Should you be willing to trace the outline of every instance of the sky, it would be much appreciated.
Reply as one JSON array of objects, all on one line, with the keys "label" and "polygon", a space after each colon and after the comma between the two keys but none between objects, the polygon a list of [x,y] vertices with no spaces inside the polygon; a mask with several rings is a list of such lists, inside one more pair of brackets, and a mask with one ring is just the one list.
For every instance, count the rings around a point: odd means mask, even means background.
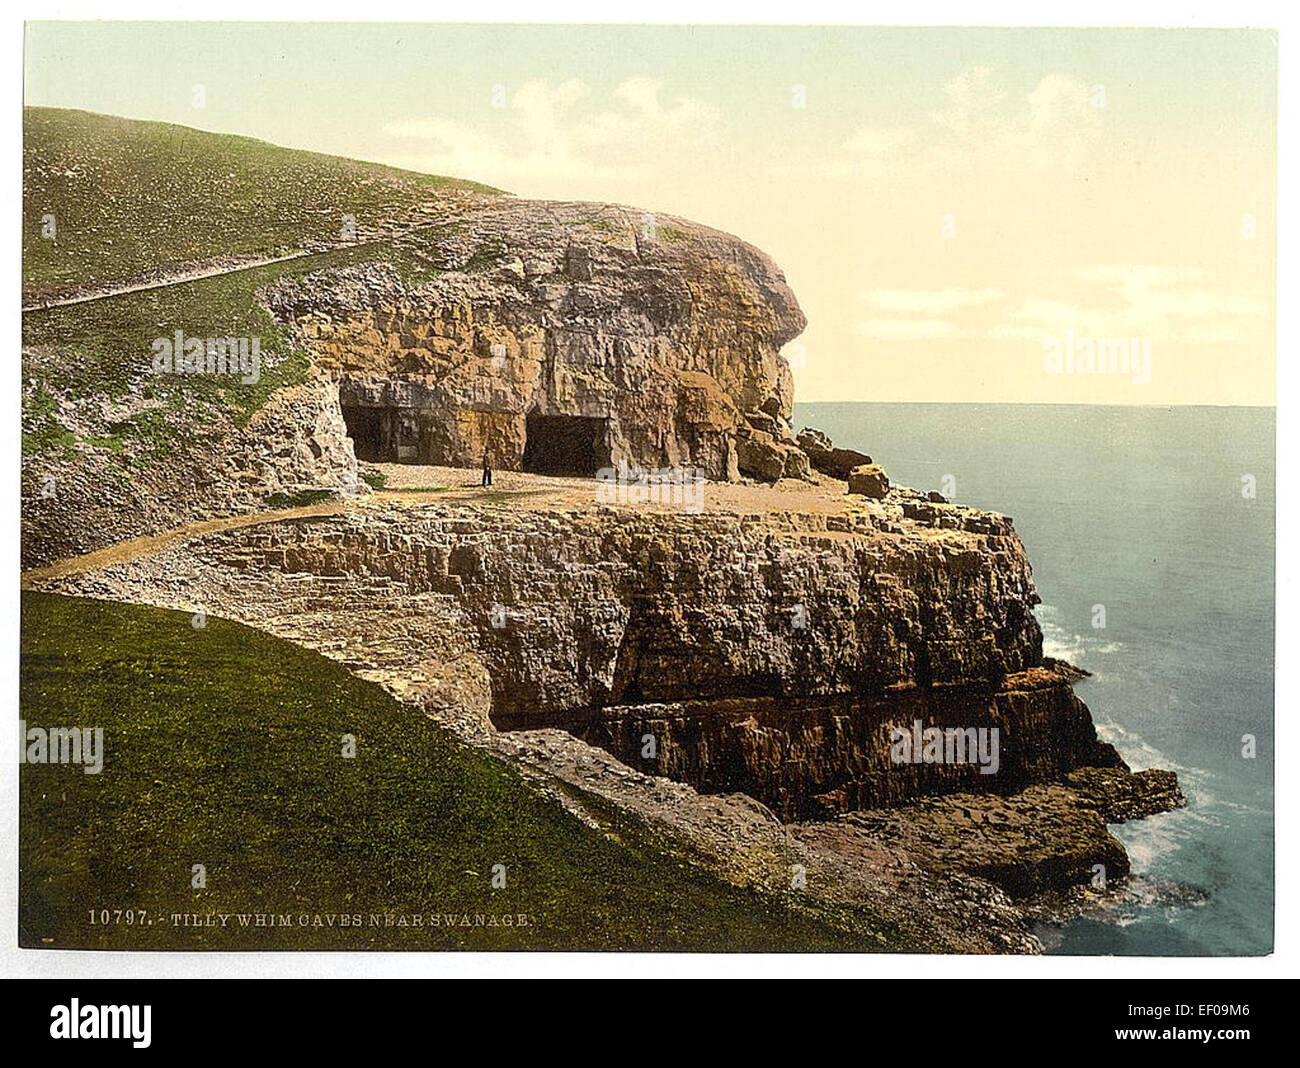
[{"label": "sky", "polygon": [[26,27],[25,102],[165,121],[484,182],[522,196],[617,203],[683,216],[736,234],[767,252],[782,267],[810,323],[789,347],[797,400],[1270,405],[1274,403],[1277,44],[1273,31],[1013,29],[46,22]]}]

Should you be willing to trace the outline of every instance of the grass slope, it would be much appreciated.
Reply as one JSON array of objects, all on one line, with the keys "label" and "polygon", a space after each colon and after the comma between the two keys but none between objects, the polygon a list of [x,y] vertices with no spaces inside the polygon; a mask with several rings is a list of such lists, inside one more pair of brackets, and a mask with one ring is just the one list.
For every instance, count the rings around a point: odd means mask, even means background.
[{"label": "grass slope", "polygon": [[[86,449],[119,453],[108,467],[119,481],[205,435],[221,438],[231,422],[242,426],[276,390],[303,381],[308,363],[254,297],[257,289],[279,278],[363,263],[389,263],[412,285],[448,270],[492,266],[491,249],[477,249],[468,263],[444,262],[438,241],[459,224],[438,222],[437,212],[448,193],[496,196],[490,187],[274,146],[252,139],[61,109],[31,108],[24,111],[24,286],[27,297],[55,294],[76,284],[147,277],[155,269],[232,254],[271,255],[338,238],[342,213],[352,214],[362,229],[388,222],[416,204],[432,208],[431,222],[401,238],[319,251],[294,259],[83,303],[31,310],[24,314],[23,456],[53,453],[68,460]],[[188,337],[259,338],[263,360],[261,381],[244,385],[237,376],[154,375],[151,367],[153,339],[172,336],[178,328]],[[41,219],[48,211],[57,220],[57,242],[41,237]]]},{"label": "grass slope", "polygon": [[[70,453],[79,437],[60,423],[50,398],[54,393],[71,402],[137,396],[154,405],[129,418],[94,428],[99,432],[88,444],[118,448],[135,438],[132,456],[142,463],[168,453],[180,437],[188,444],[204,429],[222,433],[221,415],[243,425],[274,391],[306,379],[307,361],[254,297],[256,289],[278,278],[376,257],[374,245],[323,252],[288,262],[232,272],[172,286],[123,294],[102,300],[32,311],[23,314],[23,345],[32,355],[24,362],[23,455],[35,455],[54,448]],[[259,337],[263,368],[258,382],[245,384],[235,375],[156,375],[152,373],[153,339],[171,338],[178,327],[189,337]]]},{"label": "grass slope", "polygon": [[[479,184],[282,147],[247,137],[206,132],[167,123],[134,120],[67,109],[31,108],[24,109],[24,288],[26,297],[48,296],[87,283],[129,280],[155,270],[232,255],[276,256],[315,242],[337,242],[345,215],[351,215],[362,231],[390,222],[417,205],[436,205],[450,192],[470,192],[492,197],[500,192]],[[54,216],[56,240],[43,236],[44,216]]]},{"label": "grass slope", "polygon": [[[28,457],[54,450],[72,458],[78,445],[129,451],[125,465],[148,464],[207,433],[221,437],[226,418],[241,426],[279,389],[305,381],[309,363],[256,298],[256,290],[277,280],[366,263],[391,265],[411,285],[437,275],[436,244],[446,227],[431,226],[400,238],[318,252],[284,262],[253,267],[157,288],[123,293],[95,301],[33,310],[23,313],[24,378],[22,453]],[[172,337],[178,328],[188,337],[258,338],[263,361],[259,381],[245,384],[235,375],[159,375],[152,372],[153,340]],[[79,434],[59,420],[55,394],[65,403],[88,403],[78,418],[92,429]],[[128,401],[137,414],[116,421],[100,419],[104,401]]]},{"label": "grass slope", "polygon": [[[21,709],[28,726],[102,726],[105,734],[105,768],[96,776],[70,765],[25,764],[20,775],[20,944],[31,947],[122,949],[418,949],[833,950],[901,949],[898,934],[863,911],[816,909],[794,895],[781,900],[730,887],[676,856],[648,830],[607,811],[601,831],[589,828],[531,788],[505,763],[465,747],[421,716],[319,655],[218,618],[195,630],[188,615],[144,607],[29,593],[23,595]],[[230,913],[227,926],[185,926],[170,917]],[[289,926],[245,926],[239,917],[259,913],[288,917]],[[507,885],[493,890],[490,880],[494,864],[505,865]],[[206,865],[207,888],[191,887],[194,864]],[[357,737],[356,758],[341,756],[343,734]],[[429,914],[470,921],[430,927]],[[507,915],[528,917],[524,926],[488,922]],[[397,924],[396,916],[424,915],[424,925]]]}]

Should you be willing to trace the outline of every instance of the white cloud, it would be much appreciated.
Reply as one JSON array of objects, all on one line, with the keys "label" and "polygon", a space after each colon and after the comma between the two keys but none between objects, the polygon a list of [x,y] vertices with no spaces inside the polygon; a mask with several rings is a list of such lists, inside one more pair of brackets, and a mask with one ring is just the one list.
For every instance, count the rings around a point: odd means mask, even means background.
[{"label": "white cloud", "polygon": [[[1104,111],[1095,105],[1094,89],[1077,76],[1056,72],[1043,77],[1028,94],[1016,98],[1000,87],[994,67],[972,66],[958,73],[943,86],[944,106],[914,126],[860,126],[841,143],[841,155],[820,160],[810,167],[823,177],[846,180],[877,176],[893,171],[914,173],[925,165],[958,171],[989,167],[1071,170],[1080,165],[1099,142],[1104,126]],[[784,164],[771,168],[782,173],[795,173],[797,168]]]},{"label": "white cloud", "polygon": [[665,107],[660,100],[663,85],[661,81],[644,77],[633,77],[622,82],[613,92],[612,97],[625,103],[651,124],[673,130],[693,129],[707,125],[718,118],[718,111],[710,105],[690,98],[675,97],[669,106]]},{"label": "white cloud", "polygon": [[1267,313],[1259,301],[1203,288],[1197,284],[1204,274],[1201,270],[1139,264],[1102,264],[1068,269],[1063,275],[1076,284],[1082,282],[1087,291],[1075,299],[1037,298],[1023,301],[1006,322],[992,332],[999,337],[1039,338],[1071,331],[1078,336],[1107,337],[1149,337],[1172,343],[1199,344],[1240,340],[1251,320]]},{"label": "white cloud", "polygon": [[1038,341],[1070,332],[1079,337],[1149,337],[1163,342],[1193,345],[1236,341],[1248,335],[1252,319],[1267,313],[1258,301],[1205,289],[1200,270],[1141,264],[1097,264],[1061,270],[1054,287],[1066,295],[1026,295],[1013,302],[1006,289],[951,286],[935,289],[878,288],[861,293],[861,301],[878,314],[855,324],[857,336],[878,341],[911,341],[971,339],[1017,339]]},{"label": "white cloud", "polygon": [[873,340],[892,341],[950,340],[967,336],[966,332],[950,321],[939,319],[871,319],[857,323],[854,329],[859,336]]},{"label": "white cloud", "polygon": [[854,327],[858,336],[883,341],[948,340],[977,336],[981,333],[952,320],[949,316],[973,309],[983,308],[1005,298],[1004,290],[989,288],[977,289],[957,286],[948,286],[937,290],[878,288],[861,293],[861,300],[874,310],[890,314],[861,321]]},{"label": "white cloud", "polygon": [[1004,290],[996,289],[973,289],[954,286],[950,286],[937,290],[893,289],[884,288],[867,291],[863,296],[864,301],[873,307],[886,311],[916,314],[942,315],[962,309],[984,305],[997,301],[1005,296]]},{"label": "white cloud", "polygon": [[948,99],[948,108],[931,116],[934,124],[964,138],[992,125],[999,125],[1005,122],[1003,107],[1008,95],[996,86],[994,69],[987,66],[973,66],[962,71],[944,85],[944,92]]},{"label": "white cloud", "polygon": [[715,107],[680,95],[664,103],[662,82],[639,76],[618,84],[603,104],[594,103],[591,88],[575,77],[554,85],[544,79],[527,82],[514,91],[493,133],[484,132],[484,122],[471,123],[443,116],[406,117],[386,124],[381,132],[412,145],[403,158],[404,165],[510,187],[519,182],[533,185],[584,179],[611,180],[645,176],[671,147],[704,142],[719,116]]}]

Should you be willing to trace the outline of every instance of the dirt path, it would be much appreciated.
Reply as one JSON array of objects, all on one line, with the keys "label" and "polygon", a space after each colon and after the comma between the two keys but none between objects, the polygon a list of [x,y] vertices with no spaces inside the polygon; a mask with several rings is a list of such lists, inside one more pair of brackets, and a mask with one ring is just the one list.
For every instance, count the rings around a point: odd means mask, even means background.
[{"label": "dirt path", "polygon": [[328,252],[365,247],[384,243],[439,223],[424,223],[377,236],[322,248],[301,250],[280,256],[230,259],[211,261],[207,267],[200,266],[182,269],[151,282],[132,283],[97,288],[23,306],[22,313],[41,311],[52,308],[93,302],[125,294],[170,287],[217,276],[242,272],[277,263],[302,259]]},{"label": "dirt path", "polygon": [[[397,502],[407,505],[461,505],[575,511],[607,506],[662,513],[683,511],[682,503],[606,501],[598,498],[594,479],[548,476],[512,471],[497,472],[491,489],[483,489],[478,470],[414,465],[380,464],[388,482],[383,490],[361,497],[343,498],[295,508],[259,512],[194,522],[158,534],[138,537],[21,573],[21,588],[30,589],[51,581],[152,555],[172,546],[218,532],[302,518],[325,516],[367,508],[383,509]],[[699,507],[691,511],[741,513],[788,512],[843,513],[870,506],[844,494],[843,483],[827,479],[815,484],[786,481],[774,485],[737,483],[703,483],[699,488]]]},{"label": "dirt path", "polygon": [[210,533],[305,517],[331,515],[356,507],[359,499],[332,501],[298,508],[241,515],[192,523],[157,534],[128,540],[88,553],[63,559],[56,563],[22,572],[21,587],[28,590],[50,580],[71,576],[156,553],[175,544],[192,540]]},{"label": "dirt path", "polygon": [[[680,512],[684,510],[681,496],[674,500],[668,488],[662,488],[662,500],[627,501],[624,495],[598,497],[598,483],[592,478],[541,475],[515,471],[496,471],[492,489],[482,490],[479,470],[408,464],[376,464],[386,477],[384,497],[421,498],[429,503],[451,501],[475,503],[503,503],[513,498],[533,498],[545,506],[569,510],[601,507],[611,505],[651,512]],[[823,514],[843,514],[857,507],[867,507],[864,498],[847,496],[845,482],[817,475],[812,483],[786,479],[774,484],[746,482],[733,483],[701,481],[688,496],[689,511],[734,513],[801,512]]]},{"label": "dirt path", "polygon": [[310,251],[301,251],[281,256],[252,259],[233,266],[226,265],[180,272],[157,281],[144,283],[128,284],[95,290],[91,293],[59,298],[23,306],[23,313],[39,311],[51,308],[92,302],[126,294],[169,287],[207,278],[249,270],[275,263],[298,259],[317,254]]}]

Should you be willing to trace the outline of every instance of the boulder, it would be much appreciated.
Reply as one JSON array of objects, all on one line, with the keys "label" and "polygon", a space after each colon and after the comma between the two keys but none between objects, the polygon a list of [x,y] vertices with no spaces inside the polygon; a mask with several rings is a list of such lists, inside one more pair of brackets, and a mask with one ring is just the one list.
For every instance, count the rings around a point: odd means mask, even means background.
[{"label": "boulder", "polygon": [[783,477],[787,478],[807,480],[811,478],[811,468],[808,456],[800,448],[782,445],[778,447],[784,452],[784,466]]},{"label": "boulder", "polygon": [[871,457],[856,450],[835,447],[830,437],[820,430],[806,427],[799,431],[796,441],[799,447],[808,457],[813,468],[832,477],[847,479],[853,468],[873,463]]},{"label": "boulder", "polygon": [[777,444],[770,433],[762,431],[752,431],[748,437],[737,440],[736,444],[739,473],[773,483],[785,475],[788,450]]},{"label": "boulder", "polygon": [[848,478],[848,493],[879,499],[883,498],[889,493],[890,483],[886,472],[878,464],[865,464],[851,469]]},{"label": "boulder", "polygon": [[804,427],[798,432],[797,439],[799,444],[811,458],[822,455],[828,455],[833,447],[832,439],[825,433],[814,428]]}]

